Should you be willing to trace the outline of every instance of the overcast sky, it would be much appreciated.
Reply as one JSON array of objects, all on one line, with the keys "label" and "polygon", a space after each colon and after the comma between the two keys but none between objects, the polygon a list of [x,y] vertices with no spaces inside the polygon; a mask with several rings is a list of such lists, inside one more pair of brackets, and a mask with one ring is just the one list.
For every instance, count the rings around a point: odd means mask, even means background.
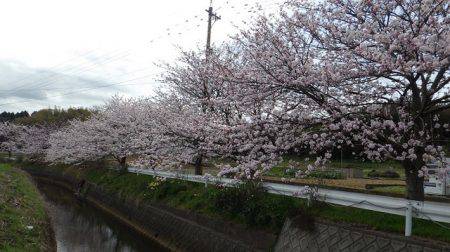
[{"label": "overcast sky", "polygon": [[[174,60],[177,54],[177,46],[187,49],[199,47],[203,48],[206,40],[207,14],[205,10],[209,5],[209,0],[167,0],[161,1],[135,0],[1,0],[0,5],[0,111],[30,111],[56,106],[65,108],[70,106],[87,107],[100,104],[114,94],[121,94],[127,96],[149,96],[159,84],[156,80],[160,71],[154,64],[162,61],[170,62]],[[219,43],[236,32],[236,26],[241,27],[251,19],[256,1],[268,12],[276,10],[278,0],[220,0],[214,0],[213,5],[222,19],[213,26],[213,43]]]}]

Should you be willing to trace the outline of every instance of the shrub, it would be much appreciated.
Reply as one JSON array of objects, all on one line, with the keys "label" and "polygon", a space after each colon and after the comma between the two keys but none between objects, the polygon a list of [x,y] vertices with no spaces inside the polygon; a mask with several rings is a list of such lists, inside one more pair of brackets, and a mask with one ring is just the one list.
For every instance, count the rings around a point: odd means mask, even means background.
[{"label": "shrub", "polygon": [[381,177],[381,176],[380,172],[375,170],[371,170],[368,174],[368,177],[372,178],[376,178]]},{"label": "shrub", "polygon": [[369,172],[368,175],[371,178],[400,178],[400,174],[392,170],[389,170],[382,172],[374,170],[373,170]]},{"label": "shrub", "polygon": [[241,214],[244,218],[246,223],[251,225],[255,225],[257,221],[261,208],[258,204],[264,198],[265,190],[259,182],[249,181],[240,184],[236,187],[230,187],[222,188],[216,196],[214,200],[214,204],[216,208],[225,212],[226,212],[234,217],[238,217]]},{"label": "shrub", "polygon": [[290,168],[288,168],[284,170],[284,175],[290,177],[295,177],[295,176],[298,171],[298,169]]},{"label": "shrub", "polygon": [[289,213],[289,216],[292,222],[292,225],[297,228],[304,230],[310,231],[314,231],[315,227],[315,219],[314,214],[309,211],[308,208],[296,208]]},{"label": "shrub", "polygon": [[[187,186],[184,182],[177,180],[166,180],[168,181],[161,182],[155,187],[153,187],[153,194],[154,198],[159,199],[163,199],[169,196],[178,194],[180,192],[185,191],[189,188]],[[150,183],[149,186],[151,187]]]},{"label": "shrub", "polygon": [[399,172],[398,174],[397,172],[390,170],[388,170],[386,171],[381,174],[383,176],[381,177],[390,178],[400,178]]},{"label": "shrub", "polygon": [[220,187],[212,197],[213,205],[216,210],[224,213],[234,218],[242,220],[247,226],[268,226],[275,229],[279,229],[282,225],[287,214],[294,209],[299,207],[298,201],[290,197],[278,197],[268,194],[260,182],[252,181],[248,181],[235,187]]},{"label": "shrub", "polygon": [[342,172],[341,171],[333,170],[329,170],[327,171],[314,171],[309,174],[308,177],[313,178],[332,179],[344,179],[344,176]]}]

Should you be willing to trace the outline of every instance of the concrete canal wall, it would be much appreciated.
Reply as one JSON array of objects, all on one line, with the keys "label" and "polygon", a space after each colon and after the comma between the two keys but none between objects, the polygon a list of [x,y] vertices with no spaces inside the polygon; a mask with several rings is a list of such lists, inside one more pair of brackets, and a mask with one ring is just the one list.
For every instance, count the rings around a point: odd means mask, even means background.
[{"label": "concrete canal wall", "polygon": [[[97,186],[86,182],[85,187],[84,199],[116,217],[130,227],[141,233],[147,237],[156,241],[165,247],[175,251],[266,251],[271,250],[275,240],[275,236],[265,232],[260,232],[254,230],[250,231],[240,226],[177,209],[173,209],[163,205],[154,205],[142,204],[129,200],[125,200],[116,195],[112,195],[107,193]],[[79,181],[74,178],[51,173],[44,171],[34,171],[29,171],[34,178],[46,183],[50,183],[67,189],[76,192]]]},{"label": "concrete canal wall", "polygon": [[368,252],[375,251],[392,252],[397,251],[412,252],[427,251],[446,252],[450,251],[450,246],[446,244],[435,241],[420,240],[382,232],[378,232],[363,230],[334,223],[327,223],[321,222],[315,224],[314,231],[303,230],[295,225],[292,220],[288,219],[285,223],[276,243],[274,250],[275,252],[324,251],[345,251],[352,252],[361,251]]}]

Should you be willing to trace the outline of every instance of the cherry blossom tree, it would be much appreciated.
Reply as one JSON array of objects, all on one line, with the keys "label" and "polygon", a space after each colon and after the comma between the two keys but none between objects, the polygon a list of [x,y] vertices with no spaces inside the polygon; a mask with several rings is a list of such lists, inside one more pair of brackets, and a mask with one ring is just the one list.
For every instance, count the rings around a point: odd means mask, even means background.
[{"label": "cherry blossom tree", "polygon": [[146,100],[141,100],[129,99],[118,97],[114,97],[89,119],[85,121],[77,120],[72,121],[69,126],[51,135],[50,142],[50,148],[47,154],[47,159],[52,162],[77,163],[81,163],[87,161],[93,161],[109,157],[114,158],[119,164],[122,170],[126,172],[127,166],[127,158],[134,155],[145,153],[146,149],[150,148],[152,142],[151,131],[154,129],[153,120],[149,111],[151,107],[150,102]]},{"label": "cherry blossom tree", "polygon": [[[283,129],[283,124],[271,119],[275,113],[286,112],[279,109],[280,101],[285,102],[291,98],[282,99],[278,97],[270,99],[254,85],[242,85],[242,82],[254,84],[243,75],[254,71],[238,47],[225,45],[212,50],[207,59],[202,52],[183,52],[178,63],[171,65],[166,65],[163,79],[165,91],[159,94],[163,97],[160,108],[164,108],[160,114],[168,113],[158,125],[165,125],[168,134],[176,139],[168,141],[171,145],[166,149],[168,154],[176,150],[185,150],[184,155],[166,155],[166,160],[175,159],[194,164],[196,168],[196,174],[201,174],[202,158],[206,156],[219,156],[233,161],[237,166],[224,165],[221,174],[232,173],[236,175],[251,178],[257,176],[259,168],[269,169],[280,160],[281,150],[274,146],[274,142],[280,134],[293,133],[291,129]],[[183,138],[182,142],[177,142],[175,131],[179,131],[178,137]],[[188,149],[186,143],[187,137],[190,137]],[[174,147],[178,143],[180,148]],[[272,142],[268,143],[269,138]]]},{"label": "cherry blossom tree", "polygon": [[1,123],[0,126],[0,151],[5,152],[7,152],[9,157],[11,157],[12,152],[18,152],[22,149],[25,144],[22,140],[23,140],[23,135],[25,131],[25,127],[5,122],[7,123]]},{"label": "cherry blossom tree", "polygon": [[85,118],[89,116],[90,112],[89,110],[80,108],[70,108],[66,110],[55,108],[53,109],[43,109],[32,113],[32,116],[16,118],[14,122],[0,124],[0,139],[3,151],[7,151],[10,156],[12,152],[20,154],[24,154],[27,159],[34,161],[44,161],[46,152],[50,145],[48,141],[51,133],[66,125],[69,120],[75,118]]},{"label": "cherry blossom tree", "polygon": [[[264,149],[265,164],[278,159],[283,153],[308,148],[312,153],[325,154],[316,164],[321,164],[330,157],[333,149],[349,146],[358,150],[366,158],[379,161],[387,159],[399,160],[405,169],[408,199],[423,200],[423,175],[427,163],[442,156],[441,148],[433,142],[434,130],[441,127],[436,114],[450,108],[449,83],[449,27],[448,2],[435,0],[427,1],[414,0],[396,1],[379,0],[369,1],[327,1],[315,2],[309,1],[289,1],[277,17],[261,17],[254,25],[237,36],[232,47],[239,48],[240,60],[244,63],[240,71],[223,71],[223,77],[237,86],[241,94],[240,98],[232,97],[234,101],[249,102],[263,100],[274,106],[263,106],[264,110],[259,135],[267,135],[254,145],[253,134],[248,134],[238,143],[249,149],[248,153],[258,153],[248,161],[257,159],[263,154],[256,151]],[[246,162],[256,169],[264,169],[260,162]],[[243,125],[235,125],[234,130]]]},{"label": "cherry blossom tree", "polygon": [[192,164],[195,168],[195,173],[199,175],[203,173],[203,164],[205,159],[216,156],[212,142],[215,130],[215,124],[216,120],[210,113],[206,113],[198,106],[187,103],[182,99],[172,94],[166,94],[166,95],[158,97],[157,108],[153,118],[155,122],[154,138],[153,147],[147,151],[152,153],[152,157],[156,158],[159,162],[159,166],[167,168],[184,168],[186,164]]},{"label": "cherry blossom tree", "polygon": [[28,126],[11,123],[0,124],[0,134],[1,150],[9,153],[11,157],[11,153],[24,154],[27,159],[34,161],[44,161],[47,150],[50,146],[49,141],[50,134],[58,129],[57,127],[50,125],[32,125]]},{"label": "cherry blossom tree", "polygon": [[33,161],[44,161],[47,150],[50,146],[49,142],[49,138],[51,133],[57,130],[57,128],[48,126],[42,126],[36,125],[38,126],[23,126],[22,129],[23,129],[22,133],[17,141],[23,146],[17,151],[20,153],[26,155],[27,158]]},{"label": "cherry blossom tree", "polygon": [[239,111],[232,100],[226,98],[230,90],[227,80],[218,75],[224,69],[222,65],[226,62],[235,62],[222,48],[215,48],[206,54],[203,50],[193,51],[182,51],[177,62],[163,65],[163,72],[161,80],[164,84],[156,98],[159,102],[158,123],[161,135],[164,140],[159,143],[160,148],[158,152],[166,162],[170,160],[178,164],[186,163],[195,165],[195,174],[199,175],[203,173],[203,164],[206,158],[216,156],[220,152],[218,148],[222,137],[220,127],[229,123],[232,118],[240,115]]}]

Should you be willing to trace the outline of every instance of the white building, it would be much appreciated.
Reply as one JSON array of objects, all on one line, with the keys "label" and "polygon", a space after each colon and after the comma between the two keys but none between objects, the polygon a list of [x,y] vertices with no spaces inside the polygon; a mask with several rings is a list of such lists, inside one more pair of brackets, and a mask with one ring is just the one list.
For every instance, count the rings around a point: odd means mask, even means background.
[{"label": "white building", "polygon": [[450,158],[447,158],[445,163],[438,163],[428,164],[428,170],[427,175],[424,182],[424,188],[425,194],[436,195],[450,195]]}]

